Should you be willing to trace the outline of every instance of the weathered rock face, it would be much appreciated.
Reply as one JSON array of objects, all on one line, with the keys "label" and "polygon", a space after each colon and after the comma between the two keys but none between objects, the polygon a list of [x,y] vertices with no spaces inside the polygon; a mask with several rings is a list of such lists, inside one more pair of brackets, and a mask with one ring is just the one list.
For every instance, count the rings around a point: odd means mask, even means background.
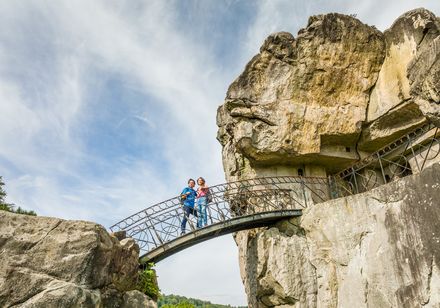
[{"label": "weathered rock face", "polygon": [[257,232],[239,233],[236,237],[240,251],[240,263],[250,307],[440,307],[440,165],[436,164],[417,175],[413,175],[375,189],[369,192],[314,205],[305,211],[300,221],[294,219],[281,222],[271,228]]},{"label": "weathered rock face", "polygon": [[325,307],[440,307],[440,164],[435,164],[420,174],[411,176],[373,190],[367,193],[315,205],[306,211],[300,223],[307,235],[310,261],[316,269],[318,289],[318,303]]},{"label": "weathered rock face", "polygon": [[125,239],[119,242],[114,236],[109,235],[103,227],[93,223],[81,221],[67,221],[55,218],[26,216],[0,211],[0,307],[126,307],[128,303],[141,303],[137,305],[130,305],[130,307],[155,307],[155,303],[139,291],[132,291],[137,284],[139,247],[132,239]]},{"label": "weathered rock face", "polygon": [[316,306],[317,295],[316,271],[308,257],[308,249],[305,234],[298,225],[300,221],[293,220],[279,222],[275,227],[264,231],[244,231],[236,234],[234,239],[239,243],[240,267],[250,307],[269,307],[286,305],[297,307],[311,307]]},{"label": "weathered rock face", "polygon": [[[297,38],[286,32],[273,34],[266,39],[258,54],[247,65],[244,71],[230,86],[224,104],[218,109],[217,122],[219,129],[217,137],[223,147],[223,163],[227,181],[264,176],[296,175],[326,176],[342,169],[429,121],[440,127],[440,19],[426,9],[417,9],[400,16],[384,34],[350,16],[331,14],[311,17],[306,28],[299,31]],[[438,163],[422,173],[376,189],[368,193],[312,206],[304,214],[302,219],[282,222],[272,228],[238,232],[235,238],[239,248],[241,273],[251,307],[401,307],[440,307],[439,233],[440,211],[439,179],[440,169]]]},{"label": "weathered rock face", "polygon": [[[287,174],[296,174],[296,169],[306,166],[305,175],[321,175],[339,170],[362,156],[378,149],[429,119],[439,124],[440,96],[439,60],[440,28],[439,19],[427,10],[419,9],[403,14],[384,34],[352,17],[336,14],[313,16],[305,29],[300,30],[296,38],[285,32],[273,34],[266,39],[258,54],[247,65],[244,71],[230,86],[224,104],[218,109],[217,122],[219,129],[217,137],[223,147],[223,162],[227,180],[234,180],[279,172],[273,168],[291,169]],[[320,165],[324,169],[317,173],[307,169],[309,165]]]},{"label": "weathered rock face", "polygon": [[361,150],[372,151],[394,139],[402,133],[423,123],[427,117],[433,120],[438,119],[440,105],[440,81],[439,77],[440,59],[440,22],[433,13],[423,9],[417,9],[403,15],[384,33],[386,44],[386,57],[381,69],[375,86],[372,91],[368,111],[367,119],[368,125],[364,130],[359,145]]},{"label": "weathered rock face", "polygon": [[268,164],[288,162],[292,165],[297,157],[307,158],[313,162],[320,158],[322,147],[328,144],[346,146],[355,144],[365,117],[370,92],[376,80],[385,55],[385,43],[382,33],[349,16],[337,14],[329,14],[311,17],[307,28],[300,31],[296,40],[290,33],[278,33],[268,37],[261,48],[260,53],[249,62],[245,70],[229,88],[224,106],[219,107],[217,122],[219,126],[218,138],[222,144],[225,170],[229,180],[240,176],[248,160]]}]

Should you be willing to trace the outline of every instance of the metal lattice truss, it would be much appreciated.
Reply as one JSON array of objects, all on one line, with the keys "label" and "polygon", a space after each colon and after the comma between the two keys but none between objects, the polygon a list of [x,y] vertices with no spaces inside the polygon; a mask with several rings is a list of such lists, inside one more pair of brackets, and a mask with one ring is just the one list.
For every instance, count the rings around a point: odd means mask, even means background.
[{"label": "metal lattice truss", "polygon": [[[217,185],[209,187],[212,197],[212,202],[208,203],[207,210],[208,221],[210,225],[229,220],[234,217],[252,215],[256,213],[269,212],[290,209],[301,209],[307,207],[309,203],[323,202],[329,199],[328,182],[326,178],[310,178],[285,176],[283,177],[268,177],[245,180]],[[147,208],[117,223],[110,228],[114,232],[124,230],[127,236],[134,238],[139,245],[142,252],[147,252],[180,237],[180,227],[183,217],[182,205],[178,196]],[[196,230],[196,224],[192,215],[188,219],[188,226],[192,231]]]},{"label": "metal lattice truss", "polygon": [[[327,177],[314,177],[288,176],[257,178],[211,186],[212,201],[207,205],[207,214],[209,226],[218,224],[227,227],[227,222],[239,217],[250,217],[258,214],[271,212],[302,209],[311,204],[323,202],[332,199],[366,191],[409,174],[420,172],[435,161],[439,161],[440,146],[439,129],[431,124],[427,124],[390,144],[350,167],[333,176]],[[139,245],[142,253],[147,254],[153,251],[166,250],[169,243],[179,239],[182,219],[184,214],[179,196],[149,207],[124,219],[111,227],[111,231],[125,231],[127,236],[134,238]],[[188,227],[193,231],[197,231],[195,219],[192,215],[188,219]]]}]

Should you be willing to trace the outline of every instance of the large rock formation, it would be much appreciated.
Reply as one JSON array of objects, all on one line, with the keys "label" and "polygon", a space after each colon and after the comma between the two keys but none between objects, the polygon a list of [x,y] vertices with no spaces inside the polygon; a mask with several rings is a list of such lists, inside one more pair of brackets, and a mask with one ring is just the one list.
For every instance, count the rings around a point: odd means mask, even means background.
[{"label": "large rock formation", "polygon": [[120,241],[115,237],[110,235],[103,227],[94,223],[82,221],[69,221],[53,218],[21,215],[0,211],[0,307],[146,307],[156,307],[155,303],[139,291],[133,291],[137,285],[139,248],[132,239],[124,239]]},{"label": "large rock formation", "polygon": [[[258,54],[249,62],[244,71],[230,86],[224,103],[217,113],[218,139],[223,147],[223,163],[227,181],[263,176],[286,175],[329,176],[429,121],[440,127],[440,19],[426,9],[417,9],[400,16],[388,30],[382,33],[352,17],[338,14],[313,16],[305,29],[300,30],[296,38],[285,32],[273,34],[266,39]],[[440,229],[440,168],[438,163],[423,172],[363,194],[309,206],[301,219],[280,222],[272,228],[238,232],[235,237],[239,249],[241,273],[251,307],[440,307],[439,233]]]},{"label": "large rock formation", "polygon": [[[245,70],[229,88],[224,106],[219,107],[218,118],[219,131],[218,138],[222,144],[225,170],[229,181],[249,172],[246,168],[248,161],[253,164],[278,165],[329,160],[334,155],[325,153],[327,146],[352,146],[356,142],[361,131],[361,125],[364,120],[371,89],[374,85],[385,55],[385,43],[382,33],[349,16],[337,14],[329,14],[311,17],[307,28],[300,31],[296,40],[290,33],[277,33],[268,37],[261,48],[260,53],[249,62]],[[340,161],[345,162],[345,157],[331,159],[333,164]]]},{"label": "large rock formation", "polygon": [[310,17],[307,28],[300,30],[296,38],[285,32],[273,34],[266,39],[259,53],[247,65],[244,71],[229,87],[224,104],[219,107],[217,118],[219,129],[217,137],[223,147],[223,162],[227,179],[232,180],[268,174],[296,174],[296,169],[303,169],[305,175],[324,175],[338,170],[361,157],[381,147],[429,119],[433,121],[440,121],[439,35],[440,31],[440,20],[427,10],[419,9],[403,14],[384,34],[352,17],[339,14],[329,14]]}]

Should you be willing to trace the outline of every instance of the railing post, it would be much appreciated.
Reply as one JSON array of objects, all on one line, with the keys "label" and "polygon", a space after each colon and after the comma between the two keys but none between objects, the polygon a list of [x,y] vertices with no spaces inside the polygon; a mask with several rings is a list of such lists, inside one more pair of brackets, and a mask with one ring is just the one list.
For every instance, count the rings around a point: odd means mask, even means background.
[{"label": "railing post", "polygon": [[423,163],[421,169],[422,171],[424,167],[430,151],[432,147],[432,143],[433,144],[438,131],[438,128],[436,128],[436,132],[435,130],[433,137],[431,141],[425,157],[423,161]]},{"label": "railing post", "polygon": [[327,193],[329,200],[333,199],[332,196],[332,184],[331,180],[333,178],[330,176],[328,176],[327,179],[328,195]]},{"label": "railing post", "polygon": [[155,247],[159,246],[157,243],[155,238],[153,234],[150,229],[149,229],[147,224],[145,222],[145,224],[147,227],[147,229],[155,246]]},{"label": "railing post", "polygon": [[[219,215],[219,218],[222,222],[223,221],[225,220],[225,216],[223,212],[220,208],[218,204],[219,203],[215,203],[216,205],[217,211]],[[228,204],[229,206],[229,201]]]},{"label": "railing post", "polygon": [[161,237],[160,237],[158,232],[154,226],[153,223],[150,222],[150,226],[153,230],[158,240],[159,240],[162,245],[163,243],[163,241]]},{"label": "railing post", "polygon": [[304,199],[304,208],[307,208],[307,199],[305,190],[305,186],[303,178],[302,177],[300,178],[302,190]]},{"label": "railing post", "polygon": [[409,144],[412,154],[416,163],[417,169],[418,167],[419,172],[421,172],[421,171],[416,155],[412,146],[412,141],[410,137],[408,135]]},{"label": "railing post", "polygon": [[[178,228],[178,229],[179,231],[180,230],[182,221],[180,218],[180,213],[179,215],[178,207],[175,212],[176,212],[176,216],[179,223]],[[178,231],[178,235],[180,232]]]},{"label": "railing post", "polygon": [[355,185],[356,193],[359,193],[359,190],[357,182],[356,175],[354,168],[352,168],[352,174],[354,181]]},{"label": "railing post", "polygon": [[209,213],[209,219],[211,223],[212,225],[213,223],[212,215],[211,208],[212,207],[207,207],[207,213]]},{"label": "railing post", "polygon": [[378,160],[380,165],[382,177],[383,177],[384,183],[385,184],[387,183],[385,174],[381,159],[380,155],[381,154],[377,153]]}]

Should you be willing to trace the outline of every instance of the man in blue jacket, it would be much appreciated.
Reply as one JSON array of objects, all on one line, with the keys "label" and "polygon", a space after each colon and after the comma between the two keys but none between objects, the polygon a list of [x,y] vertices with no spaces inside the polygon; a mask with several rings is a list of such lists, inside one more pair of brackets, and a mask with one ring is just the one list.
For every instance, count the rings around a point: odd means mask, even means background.
[{"label": "man in blue jacket", "polygon": [[190,214],[191,214],[197,217],[197,212],[194,208],[196,196],[197,194],[195,190],[193,189],[195,185],[195,181],[193,179],[189,179],[188,182],[188,187],[184,188],[181,194],[181,199],[185,201],[183,201],[183,206],[184,216],[181,225],[181,235],[185,234],[186,230],[186,224]]}]

